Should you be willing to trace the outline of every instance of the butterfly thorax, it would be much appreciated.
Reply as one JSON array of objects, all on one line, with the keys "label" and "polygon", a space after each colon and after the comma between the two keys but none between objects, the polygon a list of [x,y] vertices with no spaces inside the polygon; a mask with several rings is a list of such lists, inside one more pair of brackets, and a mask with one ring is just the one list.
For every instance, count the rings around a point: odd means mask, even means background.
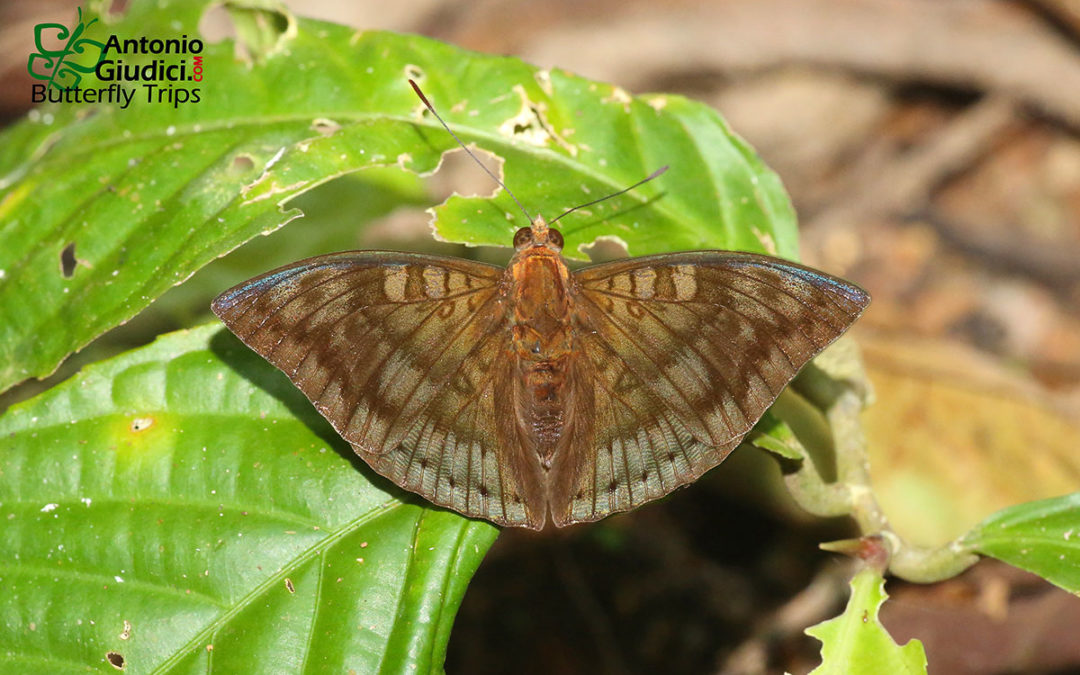
[{"label": "butterfly thorax", "polygon": [[512,344],[517,363],[518,424],[522,431],[532,442],[542,466],[549,467],[565,428],[565,412],[568,408],[566,384],[573,344],[572,321],[571,276],[559,254],[543,245],[521,249],[509,268]]},{"label": "butterfly thorax", "polygon": [[520,252],[510,264],[510,303],[514,350],[522,360],[540,363],[557,360],[570,352],[572,346],[571,323],[570,275],[568,270],[558,254],[544,247],[533,247]]}]

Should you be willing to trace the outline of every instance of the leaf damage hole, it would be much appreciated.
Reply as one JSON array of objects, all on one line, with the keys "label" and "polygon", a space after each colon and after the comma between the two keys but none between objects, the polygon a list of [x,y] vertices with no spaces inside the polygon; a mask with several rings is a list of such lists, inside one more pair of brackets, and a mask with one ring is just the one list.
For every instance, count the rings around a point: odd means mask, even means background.
[{"label": "leaf damage hole", "polygon": [[416,81],[420,81],[425,77],[425,73],[420,67],[413,64],[407,64],[404,69],[406,79],[411,79]]},{"label": "leaf damage hole", "polygon": [[625,90],[615,85],[612,89],[611,95],[602,99],[601,103],[614,103],[621,104],[623,107],[625,112],[630,113],[630,106],[632,102],[632,98]]},{"label": "leaf damage hole", "polygon": [[[455,194],[465,197],[480,197],[493,200],[503,189],[482,169],[476,163],[461,147],[455,147],[443,152],[439,164],[433,172],[434,179],[432,183],[434,192],[443,199]],[[469,148],[485,167],[505,182],[505,159],[501,156],[470,143]]]},{"label": "leaf damage hole", "polygon": [[198,32],[209,44],[215,44],[231,38],[234,42],[234,57],[248,64],[260,63],[285,49],[287,43],[297,36],[298,30],[296,16],[283,9],[257,7],[255,2],[248,6],[238,3],[219,3],[210,4],[199,20]]},{"label": "leaf damage hole", "polygon": [[767,254],[774,256],[778,255],[778,250],[774,239],[770,234],[761,230],[756,227],[752,227],[751,230],[753,234],[758,240]]},{"label": "leaf damage hole", "polygon": [[583,243],[578,245],[578,251],[589,258],[591,262],[596,263],[622,259],[629,257],[628,245],[625,240],[616,235],[605,234],[597,237],[590,243]]},{"label": "leaf damage hole", "polygon": [[228,12],[222,3],[212,3],[203,14],[198,24],[198,32],[208,44],[217,44],[228,38],[235,38],[236,33]]},{"label": "leaf damage hole", "polygon": [[241,174],[247,173],[253,169],[255,165],[254,158],[249,154],[243,153],[235,156],[231,164],[231,168],[234,173]]},{"label": "leaf damage hole", "polygon": [[324,136],[330,136],[332,135],[341,129],[341,125],[336,121],[326,118],[317,118],[312,120],[311,127],[312,130]]},{"label": "leaf damage hole", "polygon": [[132,432],[137,433],[145,430],[151,427],[154,423],[154,418],[150,417],[140,417],[132,420],[130,427]]},{"label": "leaf damage hole", "polygon": [[130,621],[124,619],[123,624],[123,630],[119,635],[119,639],[123,640],[127,640],[131,637],[132,627]]},{"label": "leaf damage hole", "polygon": [[549,96],[553,95],[553,87],[550,70],[544,69],[539,69],[534,74],[534,78],[545,94]]},{"label": "leaf damage hole", "polygon": [[657,112],[659,112],[666,108],[668,101],[667,97],[662,95],[656,95],[652,96],[648,96],[644,97],[647,104]]},{"label": "leaf damage hole", "polygon": [[77,262],[75,254],[75,242],[67,244],[60,254],[60,262],[61,272],[64,278],[72,278]]},{"label": "leaf damage hole", "polygon": [[126,13],[130,4],[129,0],[112,0],[107,6],[104,13],[108,16],[109,22],[121,19]]},{"label": "leaf damage hole", "polygon": [[[539,147],[546,147],[552,140],[572,157],[576,157],[578,153],[578,148],[567,141],[556,131],[546,118],[546,103],[531,101],[523,86],[519,84],[513,87],[513,91],[518,95],[521,101],[521,108],[517,114],[507,119],[499,126],[498,132],[503,135]],[[568,134],[573,132],[569,129]]]},{"label": "leaf damage hole", "polygon": [[295,594],[295,586],[290,578],[285,578],[284,582],[287,590],[290,594]]},{"label": "leaf damage hole", "polygon": [[125,666],[125,659],[123,655],[114,651],[110,651],[106,653],[106,659],[112,667],[118,670],[123,670]]}]

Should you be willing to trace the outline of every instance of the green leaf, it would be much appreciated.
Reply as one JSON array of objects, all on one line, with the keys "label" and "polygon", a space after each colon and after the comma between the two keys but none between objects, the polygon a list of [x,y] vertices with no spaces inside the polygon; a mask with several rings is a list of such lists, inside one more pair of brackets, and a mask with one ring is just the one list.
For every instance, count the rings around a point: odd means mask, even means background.
[{"label": "green leaf", "polygon": [[1019,504],[1001,510],[987,518],[963,537],[959,543],[964,549],[993,557],[1025,570],[1032,572],[1073,593],[1080,593],[1080,492],[1064,496]]},{"label": "green leaf", "polygon": [[782,459],[800,461],[811,461],[805,449],[787,423],[767,410],[746,439],[749,444],[772,453]]},{"label": "green leaf", "polygon": [[[671,169],[660,178],[625,195],[577,211],[558,223],[566,243],[565,256],[583,258],[583,248],[603,236],[621,240],[631,255],[694,249],[723,248],[769,252],[795,257],[797,248],[793,212],[778,178],[733,134],[713,108],[677,96],[656,94],[634,97],[611,85],[594,83],[559,70],[541,71],[522,65],[520,72],[501,82],[468,83],[451,81],[433,83],[428,94],[435,105],[453,111],[446,116],[459,133],[506,159],[505,181],[534,217],[538,212],[551,219],[570,208],[626,188],[665,164]],[[437,214],[436,229],[447,240],[478,244],[505,245],[524,220],[512,202],[501,194],[495,199],[452,197]]]},{"label": "green leaf", "polygon": [[496,527],[426,506],[370,472],[285,377],[217,326],[207,326],[162,337],[155,343],[86,369],[82,374],[0,416],[0,582],[5,590],[0,600],[0,670],[6,673],[113,672],[105,660],[110,652],[123,656],[126,672],[376,672],[425,672],[441,668],[451,624],[467,582],[497,534]]},{"label": "green leaf", "polygon": [[161,313],[173,319],[174,324],[156,332],[162,332],[204,321],[210,313],[208,300],[239,281],[304,258],[359,247],[357,243],[368,225],[404,205],[423,205],[429,202],[421,179],[412,174],[393,169],[373,168],[362,172],[363,181],[353,175],[343,177],[299,196],[294,203],[305,212],[304,219],[267,237],[256,237],[233,254],[214,261],[202,268],[183,284],[169,290],[141,315],[136,322],[148,313]]},{"label": "green leaf", "polygon": [[[23,379],[47,375],[69,354],[130,317],[205,264],[259,234],[268,233],[300,215],[289,200],[335,177],[373,167],[396,166],[421,174],[433,171],[454,141],[422,108],[405,79],[416,78],[462,139],[503,157],[505,180],[532,212],[553,215],[568,207],[626,187],[664,163],[672,167],[666,175],[634,192],[570,215],[561,223],[571,257],[599,236],[618,236],[633,254],[711,247],[770,250],[791,258],[797,252],[793,212],[778,180],[709,107],[674,96],[630,97],[623,91],[557,70],[539,70],[516,59],[477,54],[419,37],[367,31],[296,18],[259,2],[259,10],[236,9],[238,34],[245,38],[246,58],[236,58],[231,41],[206,45],[199,103],[147,103],[143,89],[129,106],[62,104],[41,107],[0,137],[0,391]],[[451,241],[505,245],[524,220],[504,192],[491,199],[454,199],[438,212],[438,234]],[[118,21],[109,15],[90,28],[101,36],[194,35],[209,1],[134,0]],[[69,278],[61,272],[61,253],[72,244],[76,263]],[[125,64],[138,65],[140,57],[125,54]],[[87,75],[83,88],[100,84]]]},{"label": "green leaf", "polygon": [[887,598],[884,588],[884,580],[880,573],[870,568],[865,568],[856,574],[851,583],[852,595],[843,614],[807,629],[806,633],[822,642],[822,664],[811,673],[818,675],[878,675],[885,672],[891,675],[925,674],[927,661],[921,641],[913,640],[899,647],[879,621],[878,614],[880,607]]}]

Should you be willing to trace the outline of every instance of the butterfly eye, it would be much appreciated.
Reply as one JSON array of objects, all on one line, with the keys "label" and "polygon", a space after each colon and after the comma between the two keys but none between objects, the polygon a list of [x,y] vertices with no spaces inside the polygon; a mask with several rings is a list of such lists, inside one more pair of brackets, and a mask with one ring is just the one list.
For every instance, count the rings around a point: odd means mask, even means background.
[{"label": "butterfly eye", "polygon": [[513,240],[513,245],[515,249],[520,249],[529,244],[532,240],[531,227],[521,227],[515,234]]},{"label": "butterfly eye", "polygon": [[555,229],[548,229],[548,239],[549,245],[559,250],[563,249],[564,243],[562,233]]}]

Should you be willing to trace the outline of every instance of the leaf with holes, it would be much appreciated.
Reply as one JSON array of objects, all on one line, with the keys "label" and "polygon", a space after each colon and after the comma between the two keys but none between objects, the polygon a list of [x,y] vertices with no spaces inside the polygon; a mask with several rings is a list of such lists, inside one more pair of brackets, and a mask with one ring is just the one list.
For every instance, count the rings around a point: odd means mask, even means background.
[{"label": "leaf with holes", "polygon": [[[472,53],[420,37],[363,31],[233,4],[242,58],[231,41],[206,45],[198,100],[177,104],[146,102],[144,90],[128,106],[63,104],[42,107],[0,136],[0,391],[23,379],[50,374],[67,355],[129,318],[200,267],[259,234],[268,233],[301,214],[289,200],[334,177],[372,167],[397,166],[421,174],[433,171],[454,142],[423,109],[405,80],[415,76],[463,139],[504,159],[504,179],[532,211],[549,214],[626,186],[665,163],[673,168],[660,180],[615,200],[580,211],[560,222],[571,256],[600,236],[618,237],[634,255],[692,248],[733,248],[795,255],[794,215],[778,180],[709,107],[674,96],[632,97],[617,88],[557,71],[540,70],[516,59]],[[452,241],[505,245],[523,219],[504,192],[491,199],[455,198],[437,212],[437,233]],[[102,35],[196,35],[210,1],[133,0],[120,17],[108,15],[89,29]],[[141,57],[127,54],[124,62],[138,66]],[[87,74],[83,88],[101,85]]]},{"label": "leaf with holes", "polygon": [[0,416],[0,537],[3,541],[0,671],[6,672],[82,672],[123,663],[125,672],[327,672],[428,671],[441,668],[451,624],[468,580],[497,534],[495,527],[432,508],[372,475],[282,375],[216,326],[167,335],[153,344],[102,363]]}]

